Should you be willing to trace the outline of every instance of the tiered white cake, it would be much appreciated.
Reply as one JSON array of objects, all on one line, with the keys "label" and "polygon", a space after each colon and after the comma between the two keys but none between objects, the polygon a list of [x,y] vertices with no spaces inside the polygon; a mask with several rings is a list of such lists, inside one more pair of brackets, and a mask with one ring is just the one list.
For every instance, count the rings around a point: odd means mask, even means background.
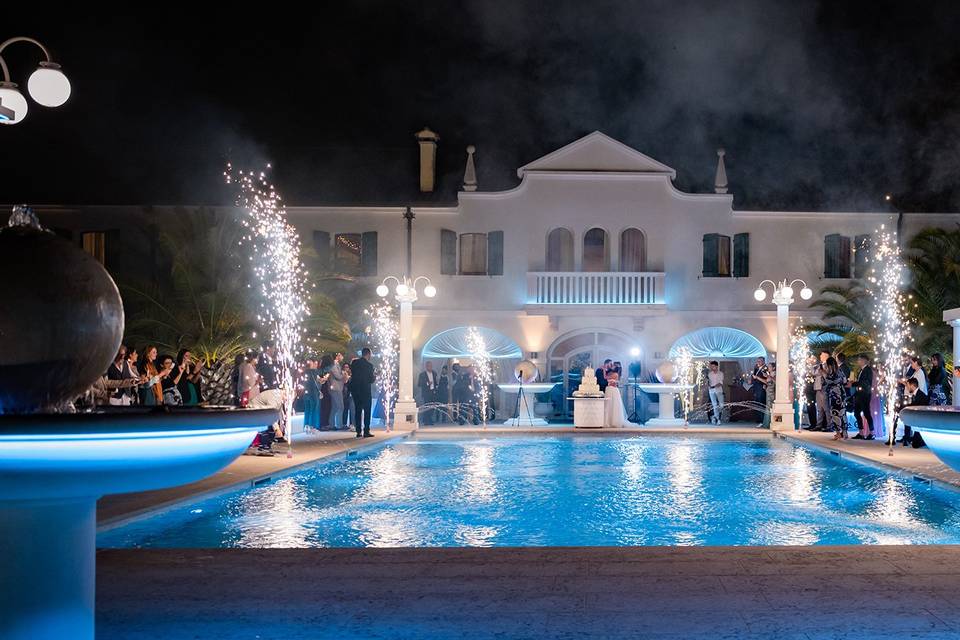
[{"label": "tiered white cake", "polygon": [[600,389],[595,373],[590,367],[583,370],[581,383],[577,390],[572,393],[573,397],[604,397],[604,393]]}]

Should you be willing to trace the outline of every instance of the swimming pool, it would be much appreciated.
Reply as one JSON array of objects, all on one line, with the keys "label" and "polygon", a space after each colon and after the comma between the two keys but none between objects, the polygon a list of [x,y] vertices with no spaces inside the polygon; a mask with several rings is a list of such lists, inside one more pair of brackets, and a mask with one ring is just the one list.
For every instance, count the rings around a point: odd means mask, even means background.
[{"label": "swimming pool", "polygon": [[263,485],[193,503],[100,533],[99,547],[216,547],[551,546],[910,544],[960,543],[960,494],[813,451],[802,446],[770,437],[545,435],[541,436],[447,437],[420,434],[352,456],[340,458]]}]

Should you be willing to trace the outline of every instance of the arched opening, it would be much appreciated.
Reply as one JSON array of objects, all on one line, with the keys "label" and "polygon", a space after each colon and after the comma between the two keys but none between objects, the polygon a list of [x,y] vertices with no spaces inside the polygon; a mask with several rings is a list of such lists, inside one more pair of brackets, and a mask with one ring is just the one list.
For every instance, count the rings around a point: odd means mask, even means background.
[{"label": "arched opening", "polygon": [[646,240],[645,235],[640,229],[634,228],[628,228],[623,231],[620,236],[619,259],[619,270],[622,272],[643,272],[647,270],[646,261]]},{"label": "arched opening", "polygon": [[[597,368],[607,359],[622,362],[625,378],[631,361],[640,361],[639,349],[632,339],[627,335],[604,329],[589,329],[562,336],[551,345],[547,352],[548,380],[558,383],[553,392],[554,409],[562,416],[572,415],[572,401],[566,400],[579,386],[584,369],[588,367]],[[623,398],[626,402],[626,393]]]},{"label": "arched opening", "polygon": [[565,228],[556,228],[549,232],[547,239],[545,270],[550,272],[570,271],[574,271],[574,241],[572,232]]},{"label": "arched opening", "polygon": [[583,243],[583,248],[582,271],[587,272],[604,272],[609,271],[610,262],[609,257],[609,249],[607,241],[607,234],[605,230],[601,228],[592,228],[585,233]]}]

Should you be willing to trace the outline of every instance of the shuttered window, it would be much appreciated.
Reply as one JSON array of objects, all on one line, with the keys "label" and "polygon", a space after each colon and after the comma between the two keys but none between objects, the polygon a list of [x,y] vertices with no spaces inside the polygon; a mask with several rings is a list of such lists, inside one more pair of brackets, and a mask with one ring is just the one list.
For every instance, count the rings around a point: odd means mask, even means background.
[{"label": "shuttered window", "polygon": [[460,266],[459,273],[462,275],[487,275],[487,234],[481,233],[466,233],[459,236],[459,250]]},{"label": "shuttered window", "polygon": [[870,268],[869,260],[872,249],[872,237],[868,234],[855,236],[854,245],[854,277],[859,279],[866,277],[869,272]]},{"label": "shuttered window", "polygon": [[831,234],[824,237],[824,278],[851,278],[851,245],[849,237],[838,234]]},{"label": "shuttered window", "polygon": [[362,235],[355,233],[344,233],[335,235],[334,252],[334,259],[336,267],[336,272],[342,274],[356,276],[362,275],[361,249]]},{"label": "shuttered window", "polygon": [[740,278],[749,277],[749,233],[734,234],[733,243],[733,276]]},{"label": "shuttered window", "polygon": [[313,230],[313,247],[318,257],[318,262],[322,270],[327,270],[331,268],[330,259],[330,235],[327,231]]},{"label": "shuttered window", "polygon": [[363,232],[361,240],[361,270],[363,276],[376,276],[378,273],[378,239],[377,232]]},{"label": "shuttered window", "polygon": [[727,277],[731,275],[730,237],[720,234],[713,233],[703,235],[703,268],[702,273],[704,277]]},{"label": "shuttered window", "polygon": [[504,249],[504,231],[492,231],[487,234],[487,257],[488,261],[487,268],[487,274],[491,276],[503,275]]},{"label": "shuttered window", "polygon": [[457,275],[457,233],[451,230],[443,229],[441,232],[441,258],[440,273],[443,275]]}]

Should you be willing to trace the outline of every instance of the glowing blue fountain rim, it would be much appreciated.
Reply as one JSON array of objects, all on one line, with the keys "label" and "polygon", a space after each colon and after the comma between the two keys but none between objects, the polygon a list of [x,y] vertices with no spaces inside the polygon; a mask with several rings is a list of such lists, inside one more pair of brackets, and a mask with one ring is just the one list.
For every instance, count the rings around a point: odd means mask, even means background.
[{"label": "glowing blue fountain rim", "polygon": [[681,347],[687,347],[694,359],[707,358],[746,358],[767,357],[767,351],[763,344],[755,337],[741,330],[728,327],[705,327],[687,334],[676,341],[669,350],[669,356],[672,360],[677,356]]},{"label": "glowing blue fountain rim", "polygon": [[[471,357],[471,352],[467,344],[468,327],[457,327],[440,332],[428,340],[421,352],[421,359],[445,359],[459,357]],[[519,359],[523,357],[523,353],[520,347],[510,338],[492,329],[484,327],[476,327],[485,341],[486,348],[491,359]]]}]

